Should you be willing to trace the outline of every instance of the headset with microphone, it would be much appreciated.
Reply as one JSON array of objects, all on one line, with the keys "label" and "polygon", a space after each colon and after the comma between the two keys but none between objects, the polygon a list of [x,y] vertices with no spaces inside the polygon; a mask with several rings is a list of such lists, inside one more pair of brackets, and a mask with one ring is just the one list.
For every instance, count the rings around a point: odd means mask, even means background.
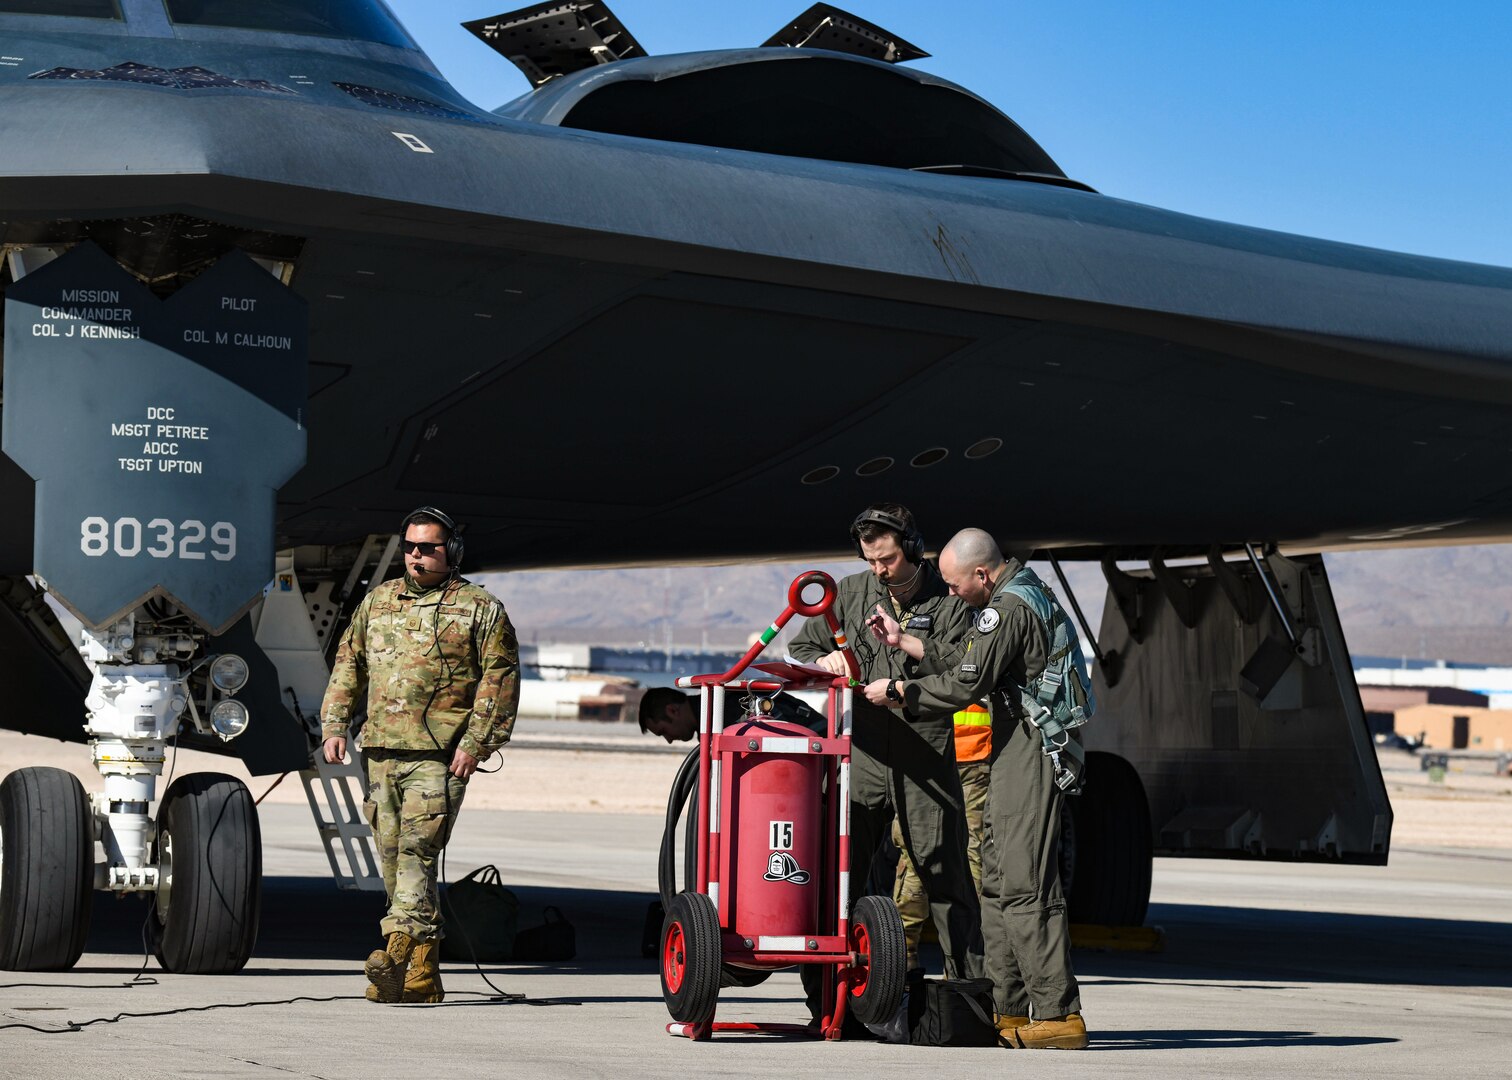
[{"label": "headset with microphone", "polygon": [[431,518],[440,523],[447,533],[444,549],[447,562],[447,569],[454,574],[459,572],[465,550],[465,544],[462,534],[462,530],[449,515],[434,506],[420,506],[409,513],[402,521],[400,531],[401,537],[416,520],[422,516]]},{"label": "headset with microphone", "polygon": [[863,526],[870,523],[897,532],[901,549],[906,561],[918,566],[924,559],[925,541],[915,526],[906,523],[900,518],[883,510],[868,508],[855,518],[850,528],[850,532],[857,556],[865,559],[860,532]]}]

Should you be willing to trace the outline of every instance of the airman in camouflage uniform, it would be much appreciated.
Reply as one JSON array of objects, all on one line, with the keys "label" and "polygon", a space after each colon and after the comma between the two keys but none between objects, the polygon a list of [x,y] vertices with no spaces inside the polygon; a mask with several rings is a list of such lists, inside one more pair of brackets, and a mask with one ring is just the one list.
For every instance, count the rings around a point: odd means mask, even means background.
[{"label": "airman in camouflage uniform", "polygon": [[389,904],[380,926],[389,946],[368,958],[371,1001],[442,1000],[436,952],[444,928],[438,902],[437,862],[452,830],[472,772],[510,739],[519,697],[518,646],[504,607],[483,589],[457,576],[448,547],[461,559],[450,519],[436,511],[414,513],[405,521],[405,577],[379,584],[361,602],[341,643],[321,711],[326,760],[341,761],[350,724],[366,707],[361,739],[369,780],[364,811],[373,829]]}]

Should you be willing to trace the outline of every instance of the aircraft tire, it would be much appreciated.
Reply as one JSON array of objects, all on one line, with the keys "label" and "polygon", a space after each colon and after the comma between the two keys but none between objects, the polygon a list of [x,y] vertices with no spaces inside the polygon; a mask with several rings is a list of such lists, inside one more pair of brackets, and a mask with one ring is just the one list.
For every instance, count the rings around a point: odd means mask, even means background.
[{"label": "aircraft tire", "polygon": [[157,858],[165,879],[155,897],[149,922],[155,954],[165,971],[191,974],[226,974],[240,970],[250,957],[257,937],[261,899],[261,842],[257,811],[249,791],[239,780],[221,773],[197,773],[177,778],[163,797],[158,814]]},{"label": "aircraft tire", "polygon": [[89,929],[93,892],[94,834],[91,806],[79,780],[62,769],[32,766],[11,772],[0,784],[0,969],[19,971],[61,970],[71,968],[82,954]]},{"label": "aircraft tire", "polygon": [[1134,767],[1116,754],[1089,751],[1083,793],[1068,799],[1072,829],[1062,848],[1070,854],[1071,865],[1069,874],[1068,911],[1071,923],[1110,926],[1143,926],[1147,912],[1151,885],[1153,841],[1148,805],[1142,783]]}]

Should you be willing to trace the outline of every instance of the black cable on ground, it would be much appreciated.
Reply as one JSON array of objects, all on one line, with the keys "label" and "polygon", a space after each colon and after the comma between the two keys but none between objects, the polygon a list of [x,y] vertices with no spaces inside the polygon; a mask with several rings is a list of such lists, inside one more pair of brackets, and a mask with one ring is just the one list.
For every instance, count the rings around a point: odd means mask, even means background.
[{"label": "black cable on ground", "polygon": [[446,874],[446,850],[444,846],[441,851],[439,863],[440,881],[439,898],[449,915],[448,921],[460,932],[464,943],[467,947],[468,954],[477,974],[494,992],[496,999],[508,1002],[533,1002],[523,993],[504,991],[491,981],[483,971],[476,955],[476,951],[463,923],[456,915],[447,891],[449,885]]},{"label": "black cable on ground", "polygon": [[[126,1019],[146,1019],[220,1010],[286,1005],[301,1003],[325,1003],[339,1001],[366,1001],[365,995],[301,996],[283,999],[190,1006],[147,1012],[123,1012],[104,1017],[97,1017],[82,1021],[65,1020],[65,1027],[47,1028],[25,1022],[0,1023],[0,1031],[12,1029],[29,1030],[51,1035],[77,1033],[92,1026],[118,1023]],[[561,999],[528,999],[516,994],[516,999],[506,1000],[505,1004],[518,1004],[540,1006],[581,1005],[581,1002]],[[496,1001],[501,999],[475,991],[460,991],[448,996],[474,996]],[[446,1007],[444,1003],[411,1003],[424,1007]]]},{"label": "black cable on ground", "polygon": [[0,1024],[0,1030],[15,1029],[33,1030],[43,1034],[67,1034],[76,1033],[94,1025],[113,1024],[129,1018],[153,1018],[219,1010],[293,1004],[303,1002],[327,1002],[343,1000],[366,1000],[360,995],[342,995],[325,997],[300,996],[288,999],[231,1003],[218,1003],[200,1006],[188,1006],[172,1009],[138,1013],[124,1012],[107,1017],[98,1017],[83,1021],[66,1021],[67,1026],[62,1028],[46,1028],[23,1022]]},{"label": "black cable on ground", "polygon": [[[456,916],[446,892],[449,886],[446,873],[446,845],[450,839],[449,831],[446,842],[442,845],[439,856],[439,875],[438,898],[460,931],[476,973],[497,996],[497,1000],[508,1002],[525,1002],[530,1001],[525,994],[502,990],[484,973],[478,960],[474,946],[461,921]],[[442,595],[437,602],[433,619],[433,642],[438,662],[445,670],[446,682],[444,687],[438,679],[422,712],[422,722],[435,747],[445,762],[445,752],[428,723],[428,713],[442,689],[448,689],[454,684],[456,666],[448,661],[441,644],[442,629],[439,625],[441,603],[451,580],[441,583]],[[442,789],[446,800],[448,829],[454,824],[455,819],[451,801],[450,781],[443,780]],[[451,577],[453,581],[457,576],[457,568],[453,567]],[[448,622],[447,630],[455,623],[454,619]]]}]

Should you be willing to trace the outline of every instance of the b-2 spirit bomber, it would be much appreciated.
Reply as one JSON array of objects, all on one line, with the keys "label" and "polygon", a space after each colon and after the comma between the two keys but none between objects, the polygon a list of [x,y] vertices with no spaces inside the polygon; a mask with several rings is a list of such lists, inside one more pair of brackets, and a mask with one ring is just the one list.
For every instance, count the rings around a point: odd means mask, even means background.
[{"label": "b-2 spirit bomber", "polygon": [[[757,48],[651,57],[602,2],[559,2],[466,24],[531,81],[526,95],[489,113],[458,95],[379,0],[0,0],[0,230],[5,291],[0,640],[6,728],[90,744],[106,790],[94,798],[60,770],[18,769],[0,787],[0,967],[68,967],[81,954],[94,890],[148,895],[159,958],[173,971],[235,971],[254,948],[260,870],[255,809],[243,784],[215,773],[178,777],[150,814],[168,743],[238,754],[258,776],[300,770],[312,791],[347,777],[311,762],[327,657],[364,587],[394,570],[395,525],[412,506],[436,501],[465,521],[471,570],[792,559],[838,553],[849,513],[882,497],[909,504],[931,532],[984,525],[1013,550],[1102,563],[1110,596],[1101,628],[1084,627],[1099,659],[1088,778],[1068,845],[1075,921],[1140,923],[1152,854],[1384,862],[1392,824],[1320,554],[1347,547],[1502,538],[1512,524],[1512,272],[1237,227],[1118,200],[1067,176],[1038,143],[990,102],[908,63],[924,52],[867,21],[818,3]],[[339,814],[324,829],[334,868],[362,829]],[[80,618],[82,641],[69,640],[43,594]]]}]

